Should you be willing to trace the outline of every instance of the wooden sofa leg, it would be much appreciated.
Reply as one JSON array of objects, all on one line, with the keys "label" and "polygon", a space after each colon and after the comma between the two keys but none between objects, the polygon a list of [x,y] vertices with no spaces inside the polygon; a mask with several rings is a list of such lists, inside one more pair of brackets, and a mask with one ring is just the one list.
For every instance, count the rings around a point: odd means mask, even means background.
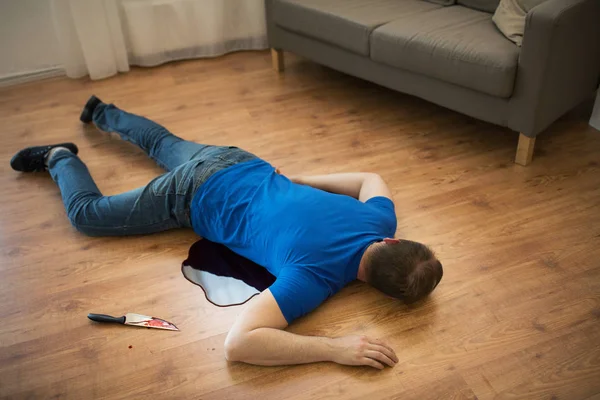
[{"label": "wooden sofa leg", "polygon": [[530,164],[532,160],[533,153],[536,137],[531,138],[521,133],[519,137],[518,145],[516,154],[515,163],[520,164],[518,165],[526,166]]},{"label": "wooden sofa leg", "polygon": [[273,49],[272,47],[271,51],[271,55],[272,59],[273,69],[279,73],[282,73],[284,70],[284,54],[283,50],[277,49]]}]

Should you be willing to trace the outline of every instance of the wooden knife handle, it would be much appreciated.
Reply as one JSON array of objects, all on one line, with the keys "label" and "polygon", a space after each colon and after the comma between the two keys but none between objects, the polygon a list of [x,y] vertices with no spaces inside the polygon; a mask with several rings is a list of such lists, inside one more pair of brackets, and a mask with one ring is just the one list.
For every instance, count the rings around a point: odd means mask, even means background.
[{"label": "wooden knife handle", "polygon": [[96,314],[90,313],[89,315],[88,313],[88,318],[93,321],[100,322],[118,323],[123,324],[125,323],[126,318],[125,316],[119,317],[115,317],[103,314]]}]

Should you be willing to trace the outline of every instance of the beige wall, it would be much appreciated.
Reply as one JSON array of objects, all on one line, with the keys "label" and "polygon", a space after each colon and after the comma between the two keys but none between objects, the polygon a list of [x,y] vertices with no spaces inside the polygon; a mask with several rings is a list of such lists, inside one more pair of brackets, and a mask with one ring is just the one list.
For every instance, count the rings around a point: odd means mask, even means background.
[{"label": "beige wall", "polygon": [[50,0],[0,0],[0,79],[46,70],[54,70],[61,65],[61,57],[51,15]]}]

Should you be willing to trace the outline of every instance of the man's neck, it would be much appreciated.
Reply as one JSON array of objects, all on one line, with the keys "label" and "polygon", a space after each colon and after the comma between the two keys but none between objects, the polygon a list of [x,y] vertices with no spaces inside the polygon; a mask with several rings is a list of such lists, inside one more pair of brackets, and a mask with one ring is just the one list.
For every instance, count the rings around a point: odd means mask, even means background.
[{"label": "man's neck", "polygon": [[357,279],[364,282],[367,282],[366,277],[366,269],[368,262],[368,260],[373,249],[378,243],[376,242],[370,245],[364,252],[360,262],[357,274]]}]

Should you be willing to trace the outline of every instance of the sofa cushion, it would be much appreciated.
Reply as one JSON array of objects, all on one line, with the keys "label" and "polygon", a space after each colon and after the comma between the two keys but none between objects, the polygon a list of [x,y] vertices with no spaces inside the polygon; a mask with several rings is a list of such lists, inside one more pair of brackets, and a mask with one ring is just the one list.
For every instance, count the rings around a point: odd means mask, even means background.
[{"label": "sofa cushion", "polygon": [[276,24],[283,28],[345,49],[364,56],[369,56],[369,38],[372,30],[379,26],[402,16],[406,17],[439,8],[442,6],[419,0],[275,0],[273,4],[273,18]]},{"label": "sofa cushion", "polygon": [[456,0],[424,0],[427,1],[445,6],[449,6],[455,4]]},{"label": "sofa cushion", "polygon": [[457,3],[466,7],[477,10],[492,13],[495,11],[499,4],[500,0],[457,0]]},{"label": "sofa cushion", "polygon": [[493,24],[490,14],[459,6],[442,8],[393,21],[374,30],[371,36],[371,57],[374,61],[442,80],[451,83],[499,97],[508,97],[512,94],[520,49],[502,35]]}]

